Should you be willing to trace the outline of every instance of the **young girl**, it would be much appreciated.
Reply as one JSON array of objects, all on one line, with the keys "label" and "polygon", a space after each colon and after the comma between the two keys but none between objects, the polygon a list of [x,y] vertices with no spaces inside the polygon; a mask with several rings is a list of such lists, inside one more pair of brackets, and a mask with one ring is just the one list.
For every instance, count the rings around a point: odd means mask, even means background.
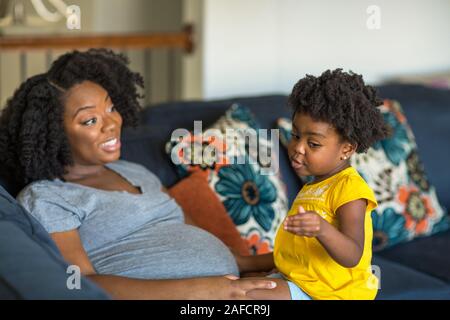
[{"label": "young girl", "polygon": [[[310,176],[312,181],[305,184],[298,194],[283,224],[279,229],[276,238],[273,256],[275,266],[290,285],[295,284],[311,299],[374,299],[377,293],[378,283],[371,271],[371,261],[372,229],[371,212],[377,205],[373,192],[356,170],[350,166],[350,158],[355,152],[359,153],[364,152],[376,141],[386,137],[387,132],[382,116],[376,107],[382,103],[377,97],[374,88],[365,85],[361,76],[353,73],[345,73],[339,69],[332,71],[326,71],[320,77],[306,76],[296,84],[289,98],[289,103],[294,110],[292,137],[288,149],[289,158],[292,166],[298,176]],[[250,270],[252,266],[264,264],[267,270],[270,264],[267,256],[248,259],[244,263],[238,260],[242,269]],[[263,297],[264,293],[255,290],[253,295]]]}]

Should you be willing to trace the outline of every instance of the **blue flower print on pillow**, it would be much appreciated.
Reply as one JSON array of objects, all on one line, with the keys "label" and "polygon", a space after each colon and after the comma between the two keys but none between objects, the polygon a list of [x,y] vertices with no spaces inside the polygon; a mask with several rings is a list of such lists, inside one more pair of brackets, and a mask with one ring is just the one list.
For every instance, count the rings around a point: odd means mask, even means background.
[{"label": "blue flower print on pillow", "polygon": [[382,147],[387,157],[394,165],[398,165],[405,160],[410,151],[410,147],[409,140],[405,126],[401,123],[393,113],[383,113],[384,120],[388,124],[392,131],[390,137],[375,143],[372,147],[377,150]]},{"label": "blue flower print on pillow", "polygon": [[371,214],[374,231],[373,236],[373,251],[379,251],[384,248],[406,241],[409,237],[409,232],[405,228],[406,219],[402,214],[399,214],[392,208],[389,207],[383,210],[382,214],[378,214],[376,210],[373,210]]},{"label": "blue flower print on pillow", "polygon": [[[277,231],[288,211],[287,190],[279,172],[269,172],[270,167],[276,168],[278,159],[276,152],[272,152],[274,145],[276,141],[272,141],[272,135],[261,134],[263,129],[270,131],[269,128],[262,128],[254,114],[247,107],[234,103],[217,121],[207,128],[219,131],[222,135],[221,139],[214,139],[214,143],[209,141],[205,144],[202,135],[196,136],[190,133],[191,139],[185,139],[188,148],[182,148],[182,152],[174,152],[180,164],[176,166],[180,177],[199,170],[205,171],[205,175],[209,185],[224,205],[242,237],[254,246],[253,254],[267,253],[273,250],[273,245]],[[169,141],[166,145],[167,155],[172,156],[174,148],[180,141]],[[215,152],[212,160],[204,157],[206,147],[214,146]],[[270,158],[269,164],[261,155],[261,150],[265,150]],[[193,158],[200,158],[201,153],[203,161],[189,161]],[[193,146],[197,146],[198,155],[195,150],[191,151]],[[256,134],[257,140],[249,139]],[[256,141],[257,146],[251,144]],[[213,161],[217,158],[221,161]]]},{"label": "blue flower print on pillow", "polygon": [[255,130],[260,129],[260,125],[259,124],[255,119],[250,111],[250,110],[245,107],[238,104],[233,104],[229,111],[229,115],[232,120],[236,120],[246,124]]},{"label": "blue flower print on pillow", "polygon": [[220,194],[226,198],[224,204],[232,219],[236,225],[241,225],[247,223],[252,216],[256,221],[265,231],[269,231],[272,225],[275,215],[272,204],[277,198],[277,191],[275,187],[266,176],[257,174],[250,164],[245,164],[239,164],[223,167],[219,171],[218,175],[219,179],[215,186],[215,190]]}]

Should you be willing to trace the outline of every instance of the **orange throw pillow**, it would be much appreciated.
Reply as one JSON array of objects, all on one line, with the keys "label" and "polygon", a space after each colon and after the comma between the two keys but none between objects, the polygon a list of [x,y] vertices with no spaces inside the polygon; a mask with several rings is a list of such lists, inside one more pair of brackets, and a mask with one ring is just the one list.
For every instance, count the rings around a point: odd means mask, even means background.
[{"label": "orange throw pillow", "polygon": [[171,197],[173,197],[183,210],[186,215],[199,227],[211,233],[224,242],[226,245],[242,255],[249,255],[249,250],[246,241],[240,235],[235,225],[227,212],[225,207],[215,193],[211,190],[207,180],[207,171],[198,171],[193,173],[188,177],[183,179],[168,190]]}]

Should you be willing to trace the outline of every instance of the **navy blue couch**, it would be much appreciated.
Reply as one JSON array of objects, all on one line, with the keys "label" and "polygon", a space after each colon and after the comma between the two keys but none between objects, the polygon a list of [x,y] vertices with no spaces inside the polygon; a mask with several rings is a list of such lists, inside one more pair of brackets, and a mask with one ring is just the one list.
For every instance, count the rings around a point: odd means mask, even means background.
[{"label": "navy blue couch", "polygon": [[109,299],[108,295],[102,290],[85,278],[81,276],[79,289],[72,286],[77,282],[71,277],[75,274],[69,269],[69,265],[65,262],[53,241],[41,225],[22,207],[16,201],[4,188],[0,185],[0,300],[8,299],[59,299]]},{"label": "navy blue couch", "polygon": [[[83,279],[82,290],[67,290],[66,283],[68,275],[66,271],[67,265],[62,259],[52,241],[39,224],[22,210],[14,200],[0,188],[0,298],[54,298],[103,299],[109,297],[86,279]],[[124,130],[122,139],[123,145],[122,158],[142,164],[159,176],[165,186],[171,186],[179,180],[164,150],[164,146],[174,129],[181,128],[192,129],[194,120],[203,120],[203,129],[216,121],[232,103],[239,102],[252,110],[263,128],[274,128],[275,120],[282,116],[290,117],[290,112],[286,105],[286,95],[273,95],[259,97],[230,99],[219,101],[203,101],[167,103],[145,109],[142,113],[141,126],[136,130]],[[450,299],[450,256],[447,251],[450,246],[450,231],[417,240],[398,245],[374,255],[373,264],[379,266],[381,271],[381,286],[377,299]],[[450,150],[449,146],[450,128],[450,91],[432,89],[419,86],[388,85],[379,87],[382,96],[400,101],[415,133],[420,153],[430,180],[437,188],[439,199],[444,206],[450,209],[450,172],[443,167],[450,162]],[[283,150],[280,154],[280,168],[282,177],[288,188],[288,196],[291,202],[301,186],[298,179],[291,171],[286,154]],[[12,195],[18,190],[1,182]]]}]

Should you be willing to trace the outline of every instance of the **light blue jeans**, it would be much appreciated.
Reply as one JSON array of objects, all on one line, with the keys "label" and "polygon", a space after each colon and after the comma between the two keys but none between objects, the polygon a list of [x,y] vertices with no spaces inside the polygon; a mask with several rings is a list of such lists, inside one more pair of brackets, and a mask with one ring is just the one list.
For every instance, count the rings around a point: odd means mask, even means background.
[{"label": "light blue jeans", "polygon": [[311,300],[313,299],[309,296],[300,288],[294,283],[288,280],[280,273],[276,273],[268,275],[268,277],[273,278],[277,278],[284,279],[287,283],[289,287],[291,298],[293,300]]}]

